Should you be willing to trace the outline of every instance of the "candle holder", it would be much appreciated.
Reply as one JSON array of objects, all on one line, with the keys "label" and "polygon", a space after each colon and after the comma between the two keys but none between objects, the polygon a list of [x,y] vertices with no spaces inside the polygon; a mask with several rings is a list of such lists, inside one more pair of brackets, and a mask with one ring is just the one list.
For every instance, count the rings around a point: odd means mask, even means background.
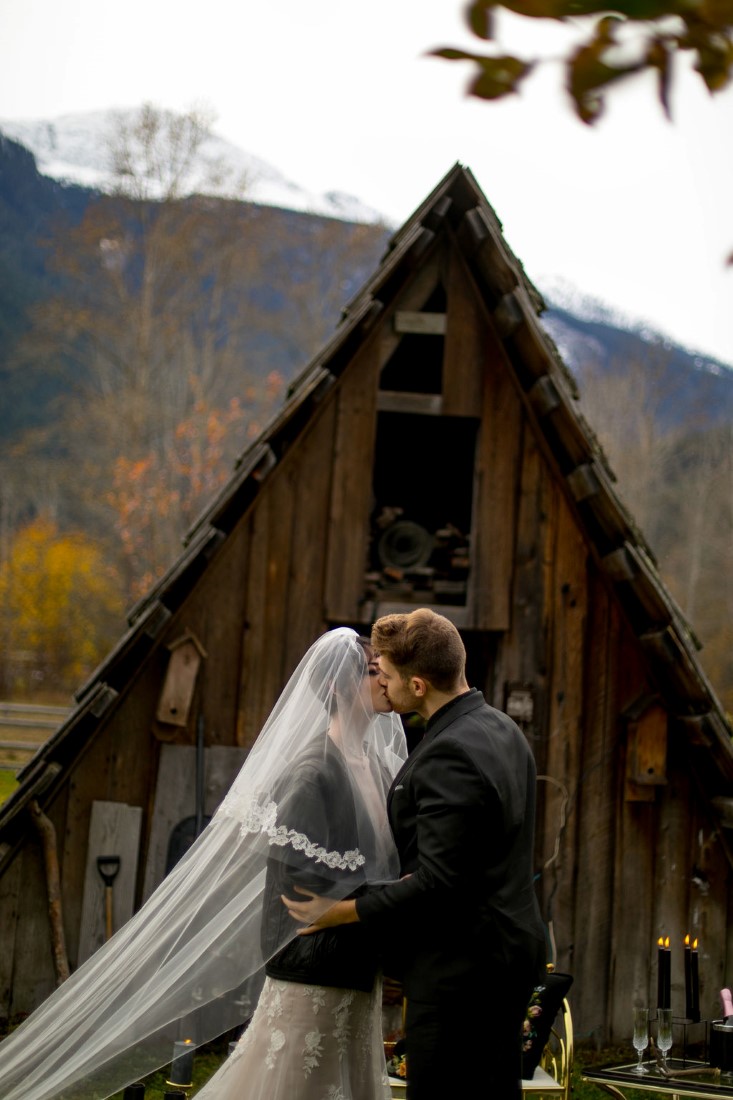
[{"label": "candle holder", "polygon": [[710,1063],[720,1068],[722,1076],[729,1079],[733,1076],[733,1024],[727,1024],[724,1019],[712,1020],[712,1030],[710,1038]]},{"label": "candle holder", "polygon": [[165,1080],[166,1085],[174,1086],[180,1090],[190,1089],[193,1085],[193,1061],[195,1045],[192,1039],[175,1041],[169,1080]]},{"label": "candle holder", "polygon": [[709,1027],[710,1021],[701,1018],[697,1019],[691,1019],[687,1017],[674,1018],[674,1024],[682,1030],[681,1055],[684,1067],[690,1059],[708,1061],[709,1047]]}]

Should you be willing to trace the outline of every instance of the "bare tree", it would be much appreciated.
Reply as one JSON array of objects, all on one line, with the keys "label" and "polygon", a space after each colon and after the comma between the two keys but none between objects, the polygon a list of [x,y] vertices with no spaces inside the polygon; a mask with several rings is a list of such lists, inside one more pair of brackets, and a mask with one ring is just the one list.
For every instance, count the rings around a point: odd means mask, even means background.
[{"label": "bare tree", "polygon": [[[135,463],[152,461],[163,477],[180,425],[221,413],[237,400],[246,433],[247,418],[261,417],[263,408],[272,408],[272,388],[247,365],[246,337],[253,312],[241,285],[251,274],[253,259],[248,243],[249,207],[233,199],[215,199],[190,192],[202,175],[196,172],[210,121],[197,112],[177,118],[147,105],[133,118],[116,119],[110,139],[110,164],[115,186],[89,203],[78,225],[64,225],[48,243],[49,264],[57,275],[58,292],[35,309],[31,331],[21,350],[21,362],[55,362],[64,381],[56,417],[45,433],[41,448],[67,476],[67,497],[85,502],[84,526],[99,533],[111,529],[107,495],[122,457],[135,469]],[[242,445],[242,435],[234,433],[221,444],[220,463],[227,471]],[[167,521],[178,540],[186,517],[171,510]],[[221,167],[207,163],[205,173],[216,169],[222,179]]]},{"label": "bare tree", "polygon": [[677,383],[670,371],[670,355],[662,345],[651,345],[645,358],[615,360],[607,365],[596,364],[583,371],[581,390],[581,407],[595,430],[617,478],[619,494],[640,526],[653,543],[657,524],[656,503],[659,483],[664,480],[667,462],[675,447],[675,431],[666,411],[675,401],[674,387]]},{"label": "bare tree", "polygon": [[733,710],[733,657],[730,644],[733,634],[733,437],[730,428],[711,425],[702,412],[711,405],[705,393],[708,376],[677,373],[665,348],[651,349],[647,360],[616,363],[610,368],[594,367],[584,373],[581,406],[595,428],[618,481],[618,491],[653,548],[662,576],[703,645],[700,659],[721,697]]}]

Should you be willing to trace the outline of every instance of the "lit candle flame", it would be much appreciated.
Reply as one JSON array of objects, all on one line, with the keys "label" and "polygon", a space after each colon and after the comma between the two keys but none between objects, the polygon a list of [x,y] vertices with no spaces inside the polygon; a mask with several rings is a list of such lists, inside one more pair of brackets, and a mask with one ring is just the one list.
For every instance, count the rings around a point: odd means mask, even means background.
[{"label": "lit candle flame", "polygon": [[660,936],[658,940],[658,945],[661,949],[664,945],[664,942],[663,937]]},{"label": "lit candle flame", "polygon": [[691,935],[687,934],[684,939],[684,943],[686,947],[690,947],[690,936]]},{"label": "lit candle flame", "polygon": [[698,949],[698,940],[696,937],[695,939],[692,946],[694,951]]},{"label": "lit candle flame", "polygon": [[668,949],[670,945],[670,939],[668,935],[665,939],[664,945],[666,949]]}]

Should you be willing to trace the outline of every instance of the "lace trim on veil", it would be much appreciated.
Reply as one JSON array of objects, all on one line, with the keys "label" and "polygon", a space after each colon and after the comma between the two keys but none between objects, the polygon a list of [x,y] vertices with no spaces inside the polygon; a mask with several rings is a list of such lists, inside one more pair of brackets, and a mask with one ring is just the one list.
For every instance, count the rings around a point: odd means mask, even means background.
[{"label": "lace trim on veil", "polygon": [[305,856],[334,869],[354,871],[365,864],[365,858],[358,848],[341,853],[337,851],[329,851],[311,840],[304,834],[283,825],[277,826],[277,805],[273,800],[261,805],[254,796],[247,805],[242,798],[230,792],[222,804],[220,813],[224,816],[240,820],[239,836],[242,838],[249,834],[262,833],[266,835],[270,844],[282,847],[289,845],[295,850],[303,852]]}]

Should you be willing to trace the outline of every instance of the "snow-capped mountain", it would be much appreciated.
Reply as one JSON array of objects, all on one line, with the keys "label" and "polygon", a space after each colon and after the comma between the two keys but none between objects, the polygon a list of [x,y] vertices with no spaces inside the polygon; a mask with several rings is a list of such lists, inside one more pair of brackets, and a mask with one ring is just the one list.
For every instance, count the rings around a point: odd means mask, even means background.
[{"label": "snow-capped mountain", "polygon": [[[236,182],[247,200],[255,203],[324,215],[348,221],[375,223],[386,222],[384,216],[354,196],[335,191],[317,194],[288,179],[276,168],[212,132],[201,146],[197,167],[186,179],[185,192],[232,195],[232,182]],[[59,181],[106,190],[110,180],[110,140],[117,120],[130,120],[138,111],[105,110],[64,115],[54,119],[18,120],[0,119],[0,131],[32,151],[41,173]]]},{"label": "snow-capped mountain", "polygon": [[[593,295],[586,293],[562,276],[544,275],[535,281],[549,310],[543,317],[543,322],[568,365],[582,373],[583,363],[602,361],[604,355],[604,334],[610,329],[632,333],[647,343],[667,347],[683,347],[642,317],[612,306]],[[714,373],[730,370],[730,366],[692,347],[684,347],[685,352],[689,355],[697,369]],[[584,327],[584,331],[579,330],[579,324]]]},{"label": "snow-capped mountain", "polygon": [[[200,148],[196,167],[185,180],[181,193],[198,193],[242,197],[256,204],[336,218],[346,222],[358,222],[390,226],[389,219],[354,196],[334,191],[315,193],[288,178],[274,166],[211,132]],[[110,186],[111,140],[118,123],[130,125],[139,114],[139,109],[71,113],[52,119],[20,120],[0,119],[0,133],[24,145],[34,156],[40,173],[55,180],[105,190]],[[584,292],[564,278],[552,274],[534,278],[549,308],[542,320],[569,366],[582,372],[583,364],[603,359],[607,353],[604,343],[609,329],[625,330],[649,342],[669,344],[669,339],[640,317],[633,317]],[[728,368],[716,359],[686,347],[699,369],[715,372]],[[153,188],[148,189],[148,197],[157,197]]]}]

